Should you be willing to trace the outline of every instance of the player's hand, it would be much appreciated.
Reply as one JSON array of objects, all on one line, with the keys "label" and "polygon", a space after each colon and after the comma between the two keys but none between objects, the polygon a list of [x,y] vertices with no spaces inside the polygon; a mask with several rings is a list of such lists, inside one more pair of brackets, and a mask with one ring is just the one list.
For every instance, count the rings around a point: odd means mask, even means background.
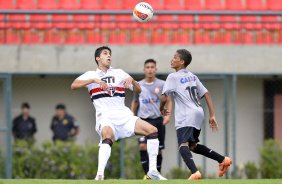
[{"label": "player's hand", "polygon": [[130,88],[131,87],[134,80],[132,77],[130,77],[126,78],[123,82],[123,83],[125,87],[126,88]]},{"label": "player's hand", "polygon": [[163,116],[167,116],[170,115],[170,111],[169,111],[165,108],[161,109],[160,110]]},{"label": "player's hand", "polygon": [[210,127],[212,130],[213,131],[218,131],[218,126],[215,116],[211,116],[209,119],[209,123]]},{"label": "player's hand", "polygon": [[168,115],[166,116],[164,116],[163,119],[163,125],[167,125],[170,121],[170,116]]},{"label": "player's hand", "polygon": [[105,83],[105,82],[101,80],[97,80],[97,81],[94,82],[98,84],[99,84],[101,89],[104,89],[102,90],[106,91],[108,87],[107,83]]}]

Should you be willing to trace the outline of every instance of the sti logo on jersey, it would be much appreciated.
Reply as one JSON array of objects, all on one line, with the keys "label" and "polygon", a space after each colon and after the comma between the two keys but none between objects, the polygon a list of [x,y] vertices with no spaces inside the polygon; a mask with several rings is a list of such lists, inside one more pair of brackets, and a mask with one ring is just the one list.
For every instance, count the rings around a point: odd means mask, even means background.
[{"label": "sti logo on jersey", "polygon": [[115,77],[113,76],[110,76],[106,77],[100,79],[106,83],[115,83]]}]

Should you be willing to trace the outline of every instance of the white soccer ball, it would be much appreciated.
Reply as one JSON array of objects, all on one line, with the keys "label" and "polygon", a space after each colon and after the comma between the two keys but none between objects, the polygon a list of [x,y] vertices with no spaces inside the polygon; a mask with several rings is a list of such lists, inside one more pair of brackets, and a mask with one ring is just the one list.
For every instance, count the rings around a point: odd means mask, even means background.
[{"label": "white soccer ball", "polygon": [[145,22],[149,21],[152,17],[154,12],[153,13],[153,9],[150,4],[149,4],[145,2],[141,2],[139,3],[135,6],[135,7],[133,11],[133,15],[134,19],[135,19],[140,22]]}]

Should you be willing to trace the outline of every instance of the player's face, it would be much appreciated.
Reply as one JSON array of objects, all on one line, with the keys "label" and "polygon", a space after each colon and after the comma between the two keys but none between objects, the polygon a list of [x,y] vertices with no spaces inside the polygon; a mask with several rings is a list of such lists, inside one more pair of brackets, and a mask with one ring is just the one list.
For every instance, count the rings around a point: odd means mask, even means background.
[{"label": "player's face", "polygon": [[22,114],[26,116],[28,116],[30,111],[30,109],[28,108],[22,108]]},{"label": "player's face", "polygon": [[145,77],[149,77],[150,78],[155,77],[157,69],[155,64],[153,63],[147,63],[146,65],[145,63],[144,70]]},{"label": "player's face", "polygon": [[102,51],[99,57],[96,58],[98,62],[99,66],[101,66],[109,68],[111,64],[112,60],[110,51],[106,49],[102,50]]},{"label": "player's face", "polygon": [[175,69],[179,69],[180,68],[184,65],[184,61],[180,58],[180,55],[176,52],[173,57],[171,61],[171,68]]},{"label": "player's face", "polygon": [[56,116],[60,118],[63,118],[65,115],[65,110],[63,109],[56,109]]}]

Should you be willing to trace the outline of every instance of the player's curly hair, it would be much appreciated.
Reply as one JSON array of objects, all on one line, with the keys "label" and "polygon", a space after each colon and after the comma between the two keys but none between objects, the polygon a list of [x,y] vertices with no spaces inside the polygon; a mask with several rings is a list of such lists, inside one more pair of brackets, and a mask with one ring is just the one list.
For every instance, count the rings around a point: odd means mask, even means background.
[{"label": "player's curly hair", "polygon": [[107,46],[102,46],[100,47],[95,50],[95,55],[94,53],[95,60],[98,66],[98,60],[97,62],[96,57],[100,57],[100,53],[101,54],[103,50],[107,50],[111,53],[110,54],[112,53],[111,49]]},{"label": "player's curly hair", "polygon": [[192,60],[192,56],[190,52],[188,50],[184,49],[178,49],[177,52],[182,60],[184,60],[184,66],[185,68],[190,64]]}]

